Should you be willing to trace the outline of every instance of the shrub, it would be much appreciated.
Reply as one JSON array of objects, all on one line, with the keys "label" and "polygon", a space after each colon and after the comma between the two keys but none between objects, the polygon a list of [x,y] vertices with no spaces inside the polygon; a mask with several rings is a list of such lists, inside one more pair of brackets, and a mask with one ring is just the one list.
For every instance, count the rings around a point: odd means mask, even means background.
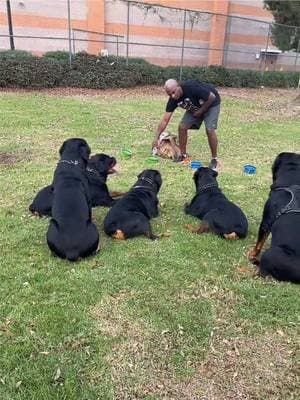
[{"label": "shrub", "polygon": [[69,64],[69,52],[65,51],[51,51],[45,53],[42,58],[47,59],[55,60],[63,64]]},{"label": "shrub", "polygon": [[29,52],[21,50],[1,50],[0,53],[0,60],[10,60],[15,59],[19,60],[27,58],[33,58],[34,56]]},{"label": "shrub", "polygon": [[57,86],[63,75],[63,69],[57,62],[50,60],[45,60],[38,57],[29,57],[31,58],[17,59],[8,59],[0,60],[0,85],[3,87],[9,86],[27,88],[40,88]]},{"label": "shrub", "polygon": [[[180,74],[180,66],[170,66],[165,68],[151,64],[142,59],[131,59],[128,66],[124,57],[102,57],[81,52],[72,57],[72,67],[69,66],[69,53],[61,51],[49,52],[42,57],[36,57],[27,52],[13,51],[0,52],[0,86],[30,87],[35,88],[62,86],[102,89],[120,87],[131,87],[141,85],[161,85],[169,78],[178,78]],[[260,71],[229,69],[219,66],[210,66],[208,67],[183,67],[182,72],[183,79],[198,79],[218,86],[241,87],[258,87],[262,85],[274,87],[296,87],[298,82],[298,73],[288,72],[265,72],[263,76]]]}]

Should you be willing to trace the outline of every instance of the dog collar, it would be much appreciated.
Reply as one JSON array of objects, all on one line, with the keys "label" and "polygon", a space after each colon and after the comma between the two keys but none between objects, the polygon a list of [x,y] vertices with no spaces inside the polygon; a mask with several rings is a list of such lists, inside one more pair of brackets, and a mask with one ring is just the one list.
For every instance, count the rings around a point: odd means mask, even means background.
[{"label": "dog collar", "polygon": [[86,170],[88,172],[97,175],[95,176],[100,176],[99,172],[96,170],[89,167],[87,167]]},{"label": "dog collar", "polygon": [[210,189],[214,188],[218,188],[218,184],[214,183],[210,183],[208,184],[207,184],[201,187],[197,190],[197,193],[202,193]]},{"label": "dog collar", "polygon": [[[142,180],[148,182],[153,188],[154,189],[156,190],[157,188],[156,186],[151,179],[144,177],[142,177],[138,179],[138,181]],[[152,190],[152,189],[146,186],[141,185],[137,185],[132,188],[134,189],[141,188],[145,189],[146,188]]]},{"label": "dog collar", "polygon": [[67,164],[76,166],[80,165],[80,162],[77,160],[68,160],[62,159],[61,161],[60,159],[58,163],[67,163]]}]

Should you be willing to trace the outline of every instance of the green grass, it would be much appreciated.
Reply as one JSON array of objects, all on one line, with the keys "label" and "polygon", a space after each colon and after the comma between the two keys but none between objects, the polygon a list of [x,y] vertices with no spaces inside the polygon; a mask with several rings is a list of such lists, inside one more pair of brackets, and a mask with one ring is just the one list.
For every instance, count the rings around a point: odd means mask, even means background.
[{"label": "green grass", "polygon": [[[44,240],[49,220],[30,217],[28,207],[37,190],[51,181],[58,157],[58,150],[62,142],[69,137],[83,137],[89,142],[93,153],[100,152],[115,155],[120,161],[120,174],[107,182],[111,190],[127,190],[134,182],[138,173],[149,166],[146,161],[156,126],[163,113],[166,99],[158,95],[146,96],[114,92],[97,96],[49,96],[44,93],[0,93],[1,125],[0,171],[1,183],[0,212],[1,253],[0,264],[0,399],[5,400],[78,399],[82,400],[111,399],[296,399],[300,394],[295,384],[296,340],[299,329],[299,288],[295,285],[254,278],[245,253],[255,242],[263,206],[269,191],[272,161],[280,151],[300,151],[299,115],[263,109],[267,98],[258,91],[249,91],[255,98],[223,96],[219,133],[220,159],[223,167],[218,179],[225,194],[242,207],[249,219],[249,235],[244,241],[228,242],[212,235],[195,235],[182,228],[185,223],[197,224],[196,220],[184,214],[182,205],[193,197],[194,189],[191,171],[186,167],[162,159],[157,166],[162,173],[163,183],[159,197],[162,204],[160,217],[152,221],[153,231],[157,233],[169,232],[170,236],[154,241],[140,238],[119,242],[105,236],[102,224],[107,209],[99,208],[92,212],[101,236],[101,250],[99,255],[74,264],[52,257]],[[205,164],[210,159],[205,133],[190,134],[189,151]],[[243,175],[242,168],[246,162],[257,165],[257,174],[252,176]],[[121,148],[131,148],[134,154],[130,160],[120,158]],[[296,93],[283,91],[277,102],[292,100]],[[174,132],[182,114],[177,111],[168,129]],[[2,164],[4,152],[8,161]]]}]

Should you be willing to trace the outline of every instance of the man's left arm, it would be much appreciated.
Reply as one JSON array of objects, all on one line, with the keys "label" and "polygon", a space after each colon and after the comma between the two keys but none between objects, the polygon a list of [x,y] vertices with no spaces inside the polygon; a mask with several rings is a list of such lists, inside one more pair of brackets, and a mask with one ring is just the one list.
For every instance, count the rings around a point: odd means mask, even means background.
[{"label": "man's left arm", "polygon": [[209,92],[209,94],[208,98],[201,106],[199,110],[193,113],[194,116],[197,117],[201,117],[208,109],[214,101],[216,97],[214,93],[213,92]]}]

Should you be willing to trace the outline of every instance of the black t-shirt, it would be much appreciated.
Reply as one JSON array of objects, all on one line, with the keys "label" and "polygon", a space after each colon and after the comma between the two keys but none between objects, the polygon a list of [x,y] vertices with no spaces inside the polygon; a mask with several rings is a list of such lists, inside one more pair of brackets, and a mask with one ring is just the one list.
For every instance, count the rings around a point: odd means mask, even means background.
[{"label": "black t-shirt", "polygon": [[182,96],[177,100],[173,99],[170,97],[167,103],[166,108],[166,112],[173,112],[178,106],[192,112],[197,110],[193,106],[200,108],[203,103],[208,100],[209,95],[211,91],[216,97],[210,108],[220,104],[221,100],[218,92],[215,87],[209,84],[201,82],[197,80],[186,80],[188,81],[181,82],[180,85],[183,91]]}]

